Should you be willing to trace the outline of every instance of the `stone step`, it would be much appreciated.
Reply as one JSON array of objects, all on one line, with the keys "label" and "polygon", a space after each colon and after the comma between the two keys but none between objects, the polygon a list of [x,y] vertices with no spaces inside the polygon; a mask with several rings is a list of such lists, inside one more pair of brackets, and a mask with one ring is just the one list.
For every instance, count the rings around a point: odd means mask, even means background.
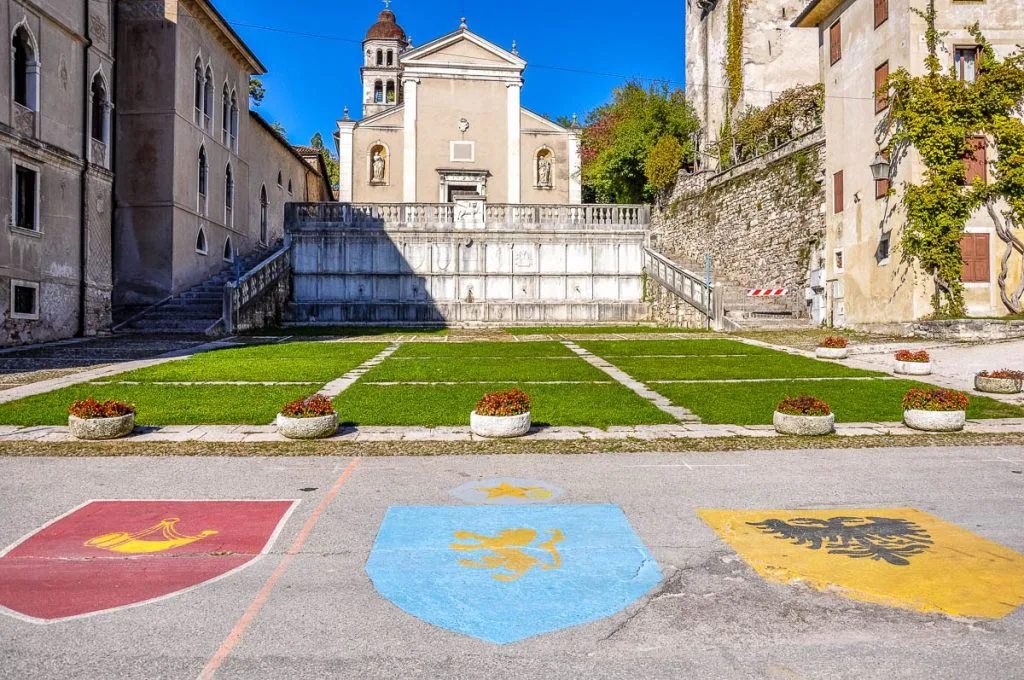
[{"label": "stone step", "polygon": [[158,332],[162,334],[203,334],[216,320],[203,319],[199,320],[167,319],[150,320],[148,317],[129,325],[127,329],[135,331]]},{"label": "stone step", "polygon": [[208,319],[214,321],[221,317],[220,310],[201,309],[165,309],[161,307],[145,317],[146,321],[182,319],[187,320],[201,320]]}]

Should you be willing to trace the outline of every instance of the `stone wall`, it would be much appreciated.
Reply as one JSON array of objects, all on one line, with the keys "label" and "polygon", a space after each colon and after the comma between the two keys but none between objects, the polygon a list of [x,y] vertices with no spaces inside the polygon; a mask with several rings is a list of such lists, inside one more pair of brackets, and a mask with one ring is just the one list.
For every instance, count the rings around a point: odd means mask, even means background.
[{"label": "stone wall", "polygon": [[651,318],[657,321],[659,325],[678,328],[696,328],[706,329],[708,325],[707,318],[692,306],[654,280],[648,279],[646,283],[646,300],[649,304],[651,309]]},{"label": "stone wall", "polygon": [[877,324],[852,324],[848,327],[864,331],[897,336],[909,336],[933,340],[972,341],[997,341],[1024,338],[1024,320],[976,319],[933,320],[899,323]]},{"label": "stone wall", "polygon": [[805,296],[811,274],[823,266],[822,246],[825,237],[823,169],[825,150],[824,139],[819,128],[771,153],[719,174],[705,172],[692,175],[682,173],[671,195],[663,199],[652,215],[651,247],[696,271],[704,271],[705,254],[710,253],[712,258],[712,277],[717,285],[730,284],[747,288],[781,287],[791,289],[786,299],[794,312],[807,317],[810,305]]}]

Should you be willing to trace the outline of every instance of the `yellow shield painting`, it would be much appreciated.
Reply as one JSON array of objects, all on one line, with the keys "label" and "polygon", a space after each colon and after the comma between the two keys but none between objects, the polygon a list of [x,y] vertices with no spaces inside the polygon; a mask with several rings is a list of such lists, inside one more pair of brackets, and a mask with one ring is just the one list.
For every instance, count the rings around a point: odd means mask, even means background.
[{"label": "yellow shield painting", "polygon": [[1002,618],[1024,603],[1024,555],[923,512],[910,508],[873,509],[793,510],[698,510],[698,514],[752,567],[767,580],[782,583],[802,583],[855,600],[924,612],[938,612],[965,617]]}]

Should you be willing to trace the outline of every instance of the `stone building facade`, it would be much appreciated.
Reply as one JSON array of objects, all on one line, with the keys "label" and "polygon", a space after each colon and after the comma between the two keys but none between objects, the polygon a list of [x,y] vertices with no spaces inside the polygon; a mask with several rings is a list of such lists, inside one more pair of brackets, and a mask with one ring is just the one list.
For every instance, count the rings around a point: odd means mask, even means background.
[{"label": "stone building facade", "polygon": [[671,195],[652,214],[651,247],[703,276],[708,254],[711,259],[713,279],[720,288],[730,284],[738,288],[789,288],[784,303],[795,316],[822,321],[824,312],[823,282],[825,219],[821,209],[824,199],[823,177],[826,153],[823,134],[820,128],[767,155],[719,173],[706,171],[690,175],[682,174]]},{"label": "stone building facade", "polygon": [[264,74],[264,66],[207,0],[120,0],[117,35],[120,53],[126,55],[119,67],[117,121],[115,255],[115,305],[128,306],[152,304],[193,286],[228,265],[236,251],[244,255],[281,238],[284,203],[295,200],[327,200],[331,193],[325,177],[311,178],[317,172],[259,117],[248,112],[249,76]]},{"label": "stone building facade", "polygon": [[110,224],[112,183],[110,134],[111,94],[114,59],[112,3],[105,0],[6,0],[0,4],[0,25],[8,41],[9,68],[0,69],[0,181],[4,222],[0,232],[0,346],[53,340],[79,334],[92,334],[109,326],[111,314]]},{"label": "stone building facade", "polygon": [[[901,67],[916,75],[923,74],[926,52],[924,19],[910,11],[908,0],[813,0],[794,25],[818,29],[820,76],[826,91],[824,127],[828,145],[826,171],[828,319],[836,325],[913,321],[931,315],[935,285],[930,275],[904,260],[900,248],[904,216],[900,203],[904,181],[919,182],[925,168],[914,150],[891,166],[889,180],[875,181],[871,168],[875,156],[888,141],[879,133],[887,110],[884,97],[876,97],[876,84]],[[1020,42],[1024,20],[1024,3],[1020,0],[994,0],[983,3],[936,0],[937,28],[943,34],[941,58],[964,78],[974,78],[975,40],[965,28],[976,22],[1001,57],[1014,50]],[[1006,314],[996,281],[1004,248],[986,211],[980,210],[968,220],[964,242],[966,301],[969,316],[997,316]],[[976,158],[978,174],[987,176],[993,151],[982,137]],[[1021,261],[1017,255],[1010,261],[1010,286],[1020,281]]]},{"label": "stone building facade", "polygon": [[[705,149],[718,142],[727,114],[737,115],[751,106],[763,108],[779,93],[797,85],[810,85],[818,82],[816,31],[793,28],[790,24],[804,4],[799,0],[686,0],[686,93],[702,123],[704,134],[701,146]],[[729,16],[731,10],[742,18],[741,28],[732,32],[738,42],[738,71],[731,77],[728,72],[730,39]],[[731,107],[729,100],[730,78],[738,76],[742,83],[737,103]],[[705,157],[705,164],[715,167],[716,158],[710,154]]]},{"label": "stone building facade", "polygon": [[338,122],[337,138],[340,161],[340,201],[359,203],[451,203],[456,194],[469,194],[499,204],[564,204],[581,202],[580,143],[577,132],[560,126],[520,106],[525,62],[514,49],[506,50],[469,31],[464,21],[456,31],[417,48],[410,48],[408,38],[391,11],[385,9],[367,33],[363,53],[363,120],[356,122],[346,116]]}]

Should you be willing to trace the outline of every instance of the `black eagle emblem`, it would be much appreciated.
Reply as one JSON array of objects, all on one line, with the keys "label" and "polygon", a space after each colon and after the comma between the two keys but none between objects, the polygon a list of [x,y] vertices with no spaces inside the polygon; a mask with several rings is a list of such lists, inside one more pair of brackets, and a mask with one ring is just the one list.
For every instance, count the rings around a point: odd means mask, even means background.
[{"label": "black eagle emblem", "polygon": [[896,566],[908,566],[910,557],[920,554],[931,548],[933,542],[929,534],[917,524],[904,519],[880,517],[835,517],[830,519],[796,518],[789,521],[774,519],[747,523],[777,538],[791,540],[794,545],[802,545],[815,550],[826,549],[829,554],[845,555],[851,558],[869,558],[876,561],[881,560]]}]

